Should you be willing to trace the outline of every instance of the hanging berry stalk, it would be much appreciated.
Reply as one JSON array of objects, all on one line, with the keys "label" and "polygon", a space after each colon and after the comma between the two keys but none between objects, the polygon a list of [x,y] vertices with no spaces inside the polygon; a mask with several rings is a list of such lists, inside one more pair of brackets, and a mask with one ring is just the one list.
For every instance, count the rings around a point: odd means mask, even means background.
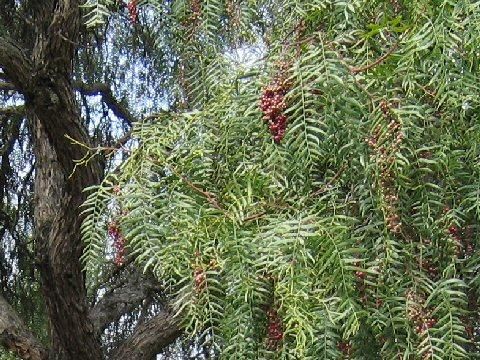
[{"label": "hanging berry stalk", "polygon": [[126,241],[121,231],[117,222],[115,221],[111,221],[108,227],[108,232],[109,236],[113,239],[113,246],[115,250],[115,254],[114,261],[115,265],[120,266],[125,263],[125,251],[126,253],[125,247]]},{"label": "hanging berry stalk", "polygon": [[432,311],[426,308],[424,298],[413,290],[409,290],[406,295],[407,303],[407,316],[409,320],[414,324],[415,331],[419,336],[423,336],[430,328],[434,327],[437,321],[432,315]]},{"label": "hanging berry stalk", "polygon": [[202,3],[201,0],[191,0],[190,7],[191,5],[191,14],[190,21],[195,24],[198,22],[201,16],[202,7]]},{"label": "hanging berry stalk", "polygon": [[132,24],[136,24],[138,21],[138,17],[139,13],[138,8],[138,1],[136,0],[131,0],[127,3],[127,7],[129,12],[130,20]]},{"label": "hanging berry stalk", "polygon": [[373,152],[372,158],[378,165],[381,171],[380,178],[380,191],[385,203],[384,207],[386,224],[388,229],[393,233],[400,233],[402,224],[400,216],[397,210],[398,196],[395,189],[394,182],[394,175],[392,167],[404,137],[400,123],[392,111],[391,106],[387,101],[382,100],[379,107],[387,124],[385,133],[383,133],[381,124],[377,125],[374,130],[372,135],[365,140]]},{"label": "hanging berry stalk", "polygon": [[204,290],[206,286],[206,274],[204,269],[200,267],[197,267],[194,271],[194,283],[196,292],[198,293]]},{"label": "hanging berry stalk", "polygon": [[277,310],[272,307],[266,311],[268,324],[267,327],[267,345],[270,350],[276,350],[279,348],[284,336],[282,322]]},{"label": "hanging berry stalk", "polygon": [[279,67],[280,70],[271,83],[264,88],[260,103],[260,107],[264,115],[263,118],[268,125],[271,134],[275,143],[279,144],[285,135],[288,119],[284,112],[286,108],[285,97],[290,87],[287,79],[289,64],[285,63],[281,63]]},{"label": "hanging berry stalk", "polygon": [[341,351],[344,356],[348,358],[349,357],[352,355],[352,346],[351,342],[343,341],[342,341],[338,343],[337,347],[339,351]]}]

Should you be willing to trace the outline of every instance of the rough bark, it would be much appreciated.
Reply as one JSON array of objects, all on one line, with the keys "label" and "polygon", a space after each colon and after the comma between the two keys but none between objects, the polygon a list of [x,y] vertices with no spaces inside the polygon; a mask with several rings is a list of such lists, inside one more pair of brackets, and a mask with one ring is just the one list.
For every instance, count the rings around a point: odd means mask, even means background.
[{"label": "rough bark", "polygon": [[25,52],[8,39],[0,39],[0,63],[7,78],[23,92],[28,117],[33,129],[34,150],[36,162],[34,213],[36,253],[44,297],[50,322],[52,344],[49,359],[101,359],[102,355],[99,341],[89,317],[82,268],[79,260],[82,252],[80,233],[81,220],[79,207],[84,200],[83,188],[99,182],[101,174],[101,165],[94,161],[75,168],[75,161],[84,155],[81,147],[73,144],[71,139],[89,145],[89,140],[78,113],[71,81],[75,41],[78,35],[80,18],[78,1],[47,1],[36,5],[36,39],[32,54],[32,62],[25,56]]},{"label": "rough bark", "polygon": [[149,360],[154,359],[157,354],[181,335],[181,329],[178,321],[169,311],[164,311],[151,319],[139,325],[131,336],[125,340],[113,354],[112,359],[119,360]]},{"label": "rough bark", "polygon": [[34,334],[30,332],[24,323],[13,309],[0,294],[0,345],[4,346],[7,349],[14,352],[24,359],[35,360],[47,360],[47,351],[37,340]]},{"label": "rough bark", "polygon": [[75,168],[75,162],[84,156],[81,146],[72,144],[72,140],[89,145],[89,139],[79,116],[71,82],[73,55],[73,42],[77,39],[79,20],[78,1],[60,1],[53,10],[53,16],[46,32],[39,31],[33,54],[36,72],[33,77],[33,84],[25,89],[27,113],[34,130],[34,149],[36,161],[35,196],[35,238],[37,246],[36,252],[38,259],[44,297],[51,326],[52,345],[50,355],[50,359],[101,359],[102,355],[99,341],[89,317],[82,268],[79,260],[82,253],[82,244],[80,236],[81,218],[79,208],[85,199],[83,188],[98,183],[101,176],[101,165],[94,160]]},{"label": "rough bark", "polygon": [[99,332],[103,331],[109,324],[120,319],[122,315],[132,311],[140,305],[148,297],[158,292],[158,282],[135,273],[129,276],[126,282],[121,285],[112,289],[101,298],[90,311],[90,316],[94,324],[95,328]]}]

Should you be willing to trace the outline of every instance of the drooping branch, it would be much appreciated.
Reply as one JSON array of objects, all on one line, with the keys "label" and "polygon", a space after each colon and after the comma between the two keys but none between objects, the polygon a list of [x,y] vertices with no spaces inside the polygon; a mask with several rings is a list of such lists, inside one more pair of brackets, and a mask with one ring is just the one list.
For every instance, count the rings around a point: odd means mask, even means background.
[{"label": "drooping branch", "polygon": [[37,339],[33,333],[29,331],[22,320],[11,306],[7,302],[0,294],[0,344],[23,359],[36,360],[47,360],[47,351]]},{"label": "drooping branch", "polygon": [[108,85],[102,83],[86,84],[77,81],[74,85],[76,90],[80,92],[81,94],[90,96],[95,95],[101,95],[103,101],[117,117],[123,120],[130,126],[137,121],[136,120],[135,117],[123,103],[117,100],[113,93],[111,89]]},{"label": "drooping branch", "polygon": [[160,313],[149,320],[141,323],[137,326],[132,335],[125,340],[115,351],[112,358],[118,360],[151,360],[167,346],[174,342],[182,333],[178,319],[173,316],[174,315],[167,310]]}]

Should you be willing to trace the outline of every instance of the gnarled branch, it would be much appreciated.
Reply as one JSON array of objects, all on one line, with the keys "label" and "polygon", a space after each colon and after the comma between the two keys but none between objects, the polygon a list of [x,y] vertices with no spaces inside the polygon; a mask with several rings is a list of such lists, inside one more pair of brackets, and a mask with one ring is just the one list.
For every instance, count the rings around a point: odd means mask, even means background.
[{"label": "gnarled branch", "polygon": [[48,358],[46,349],[42,345],[37,339],[33,333],[29,331],[24,323],[15,311],[7,302],[1,294],[0,296],[0,344],[20,357],[24,359],[37,360],[45,360]]},{"label": "gnarled branch", "polygon": [[8,82],[4,82],[0,81],[0,91],[18,91],[18,87],[13,84],[14,83]]},{"label": "gnarled branch", "polygon": [[146,298],[150,295],[159,292],[158,284],[155,280],[133,273],[128,278],[122,285],[113,289],[102,297],[92,309],[90,315],[97,332],[101,332],[111,323],[118,320],[123,315],[135,309]]},{"label": "gnarled branch", "polygon": [[25,89],[25,84],[29,83],[32,67],[31,63],[25,54],[24,50],[9,38],[0,36],[0,66],[3,70],[3,74],[13,85],[21,90]]},{"label": "gnarled branch", "polygon": [[181,335],[182,331],[178,319],[173,316],[167,309],[152,318],[138,325],[131,336],[126,339],[115,351],[112,358],[118,360],[151,360],[167,346],[175,341]]}]

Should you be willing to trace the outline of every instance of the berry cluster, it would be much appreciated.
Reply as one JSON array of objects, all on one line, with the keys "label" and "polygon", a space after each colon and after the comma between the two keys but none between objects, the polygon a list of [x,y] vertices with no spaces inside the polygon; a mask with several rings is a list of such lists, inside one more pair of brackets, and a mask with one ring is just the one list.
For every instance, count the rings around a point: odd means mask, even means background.
[{"label": "berry cluster", "polygon": [[127,7],[129,14],[131,23],[135,25],[138,21],[138,17],[139,13],[138,8],[138,0],[131,0],[127,3]]},{"label": "berry cluster", "polygon": [[113,239],[113,245],[115,250],[115,254],[114,261],[115,265],[120,266],[125,263],[125,251],[126,253],[125,246],[126,242],[125,238],[122,233],[117,222],[113,221],[108,224],[108,232],[109,236]]},{"label": "berry cluster", "polygon": [[407,318],[414,323],[416,334],[423,335],[431,328],[436,325],[436,319],[432,316],[432,312],[424,306],[424,299],[418,294],[412,290],[408,291],[406,296],[407,302]]},{"label": "berry cluster", "polygon": [[226,12],[228,16],[230,24],[231,29],[238,29],[240,25],[240,19],[239,8],[235,2],[234,0],[227,0],[226,5]]},{"label": "berry cluster", "polygon": [[274,350],[278,349],[284,336],[282,322],[277,310],[271,307],[266,312],[268,324],[267,329],[267,345],[269,349]]},{"label": "berry cluster", "polygon": [[469,258],[473,254],[474,250],[474,246],[472,242],[473,232],[473,227],[466,227],[465,229],[461,229],[454,225],[453,225],[448,228],[448,233],[453,241],[454,252],[457,257]]},{"label": "berry cluster", "polygon": [[194,271],[194,281],[195,289],[197,293],[201,292],[205,289],[206,285],[206,274],[204,269],[200,267],[196,267]]},{"label": "berry cluster", "polygon": [[395,161],[396,155],[404,138],[404,134],[401,130],[401,125],[391,110],[391,106],[384,100],[381,100],[380,106],[383,116],[387,122],[387,126],[386,131],[382,131],[382,125],[376,126],[372,135],[365,140],[373,152],[372,159],[377,163],[381,171],[380,188],[381,194],[385,202],[386,223],[389,230],[393,233],[400,233],[402,224],[400,217],[396,209],[398,201],[398,197],[395,191],[394,182],[394,175],[392,170],[392,166]]},{"label": "berry cluster", "polygon": [[461,254],[462,246],[462,239],[459,228],[457,226],[453,225],[449,227],[448,232],[450,236],[451,240],[453,240],[453,244],[454,249],[453,251],[457,257]]},{"label": "berry cluster", "polygon": [[352,354],[352,346],[350,342],[342,341],[340,342],[339,342],[337,346],[338,350],[342,352],[345,357],[350,357]]},{"label": "berry cluster", "polygon": [[285,96],[290,87],[287,77],[288,74],[289,64],[285,62],[279,64],[278,75],[275,76],[272,82],[263,89],[263,93],[260,102],[260,107],[263,113],[263,118],[268,125],[269,129],[274,141],[278,144],[282,140],[285,135],[287,124],[287,117],[284,113],[285,109],[286,109]]},{"label": "berry cluster", "polygon": [[201,0],[191,0],[190,7],[191,5],[191,16],[189,20],[194,24],[198,22],[200,18],[201,14],[202,6]]}]

